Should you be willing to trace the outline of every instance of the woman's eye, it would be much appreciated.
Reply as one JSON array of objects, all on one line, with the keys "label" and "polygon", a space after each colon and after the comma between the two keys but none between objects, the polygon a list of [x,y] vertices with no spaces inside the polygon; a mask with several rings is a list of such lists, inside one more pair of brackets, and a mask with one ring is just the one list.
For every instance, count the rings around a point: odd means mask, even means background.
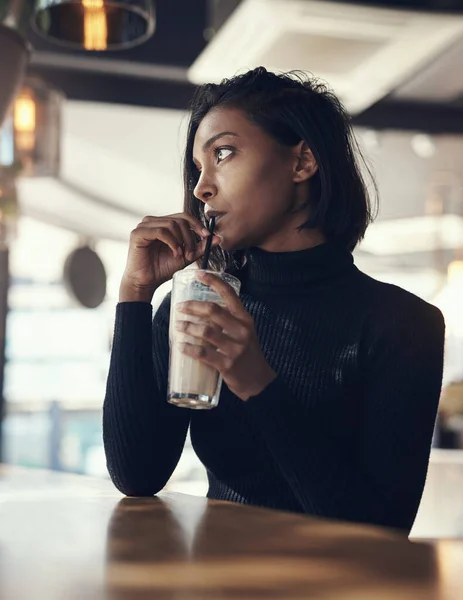
[{"label": "woman's eye", "polygon": [[228,148],[219,148],[215,150],[216,159],[217,157],[217,162],[219,163],[221,162],[231,154],[232,154],[232,150]]}]

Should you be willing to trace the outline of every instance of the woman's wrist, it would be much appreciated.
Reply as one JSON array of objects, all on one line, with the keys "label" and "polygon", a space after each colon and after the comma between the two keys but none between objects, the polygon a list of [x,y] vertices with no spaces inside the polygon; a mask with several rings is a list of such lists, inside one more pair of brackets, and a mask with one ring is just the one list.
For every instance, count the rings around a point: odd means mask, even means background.
[{"label": "woman's wrist", "polygon": [[261,394],[277,377],[277,374],[269,365],[260,375],[258,378],[256,378],[252,387],[246,390],[246,392],[242,395],[241,399],[246,402],[249,398],[257,396]]},{"label": "woman's wrist", "polygon": [[119,292],[119,303],[126,302],[138,302],[151,303],[155,290],[156,289],[149,290],[141,288],[135,288],[121,285]]}]

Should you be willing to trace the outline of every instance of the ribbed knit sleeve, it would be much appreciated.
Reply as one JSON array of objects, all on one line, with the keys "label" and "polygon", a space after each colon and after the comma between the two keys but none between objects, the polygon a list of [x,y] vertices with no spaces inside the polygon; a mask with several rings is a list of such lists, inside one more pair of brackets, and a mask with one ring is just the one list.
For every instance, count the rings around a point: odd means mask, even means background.
[{"label": "ribbed knit sleeve", "polygon": [[444,323],[440,311],[423,302],[409,310],[392,312],[391,321],[378,319],[382,333],[375,332],[374,340],[368,340],[368,354],[361,376],[365,381],[361,401],[361,419],[354,453],[336,448],[336,438],[330,428],[330,423],[315,411],[311,420],[300,419],[300,407],[307,399],[295,397],[280,375],[260,394],[243,403],[262,432],[268,448],[305,512],[335,518],[360,522],[368,522],[410,530],[417,512],[426,476],[432,437],[442,380],[444,336]]},{"label": "ribbed knit sleeve", "polygon": [[128,496],[147,496],[155,494],[163,488],[174,470],[182,452],[190,419],[190,411],[179,409],[167,403],[169,298],[162,303],[152,322],[152,306],[147,303],[121,303],[117,305],[114,336],[109,372],[103,410],[103,436],[108,470],[115,487]]}]

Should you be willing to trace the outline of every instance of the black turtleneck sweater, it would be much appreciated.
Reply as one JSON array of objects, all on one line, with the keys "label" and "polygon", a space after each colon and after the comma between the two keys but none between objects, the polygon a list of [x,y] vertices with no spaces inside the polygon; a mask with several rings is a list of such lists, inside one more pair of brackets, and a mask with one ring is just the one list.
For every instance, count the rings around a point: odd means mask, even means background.
[{"label": "black turtleneck sweater", "polygon": [[206,412],[175,407],[167,403],[169,294],[152,320],[152,306],[147,303],[121,303],[117,305],[114,340],[103,415],[104,441],[109,473],[116,487],[127,495],[141,496],[157,494],[166,484],[180,459],[189,425],[193,447],[207,471],[209,482],[208,497],[344,520],[365,522],[410,530],[418,508],[425,480],[442,378],[444,335],[444,321],[438,309],[400,288],[374,280],[356,269],[351,254],[328,243],[308,250],[286,253],[270,253],[257,249],[248,250],[246,265],[238,272],[242,283],[241,301],[252,316],[264,355],[278,376],[264,391],[244,403],[224,385],[218,407]]}]

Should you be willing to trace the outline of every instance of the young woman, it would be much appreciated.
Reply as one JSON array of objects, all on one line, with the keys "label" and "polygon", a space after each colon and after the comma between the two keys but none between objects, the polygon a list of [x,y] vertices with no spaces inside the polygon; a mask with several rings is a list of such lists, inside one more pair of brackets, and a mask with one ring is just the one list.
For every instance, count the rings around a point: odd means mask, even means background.
[{"label": "young woman", "polygon": [[[208,497],[345,520],[389,526],[409,531],[417,512],[425,480],[442,378],[444,322],[438,309],[398,287],[376,281],[355,268],[351,253],[363,236],[373,214],[357,159],[357,149],[346,112],[333,94],[317,81],[291,75],[276,75],[259,68],[219,84],[202,86],[193,99],[185,158],[185,212],[165,217],[146,217],[131,234],[127,265],[122,279],[104,410],[104,440],[109,472],[115,485],[126,495],[154,495],[164,487],[178,463],[189,425],[193,447],[207,470],[209,481]],[[207,327],[188,322],[185,330],[199,342],[182,350],[221,371],[224,384],[218,408],[203,412],[175,407],[167,403],[169,295],[152,319],[151,299],[157,287],[203,255],[208,234],[204,227],[211,215],[217,218],[213,242],[214,268],[231,270],[243,283],[239,298],[213,274],[203,279],[224,297],[225,309],[207,303],[187,305],[187,313],[207,318]]]}]

